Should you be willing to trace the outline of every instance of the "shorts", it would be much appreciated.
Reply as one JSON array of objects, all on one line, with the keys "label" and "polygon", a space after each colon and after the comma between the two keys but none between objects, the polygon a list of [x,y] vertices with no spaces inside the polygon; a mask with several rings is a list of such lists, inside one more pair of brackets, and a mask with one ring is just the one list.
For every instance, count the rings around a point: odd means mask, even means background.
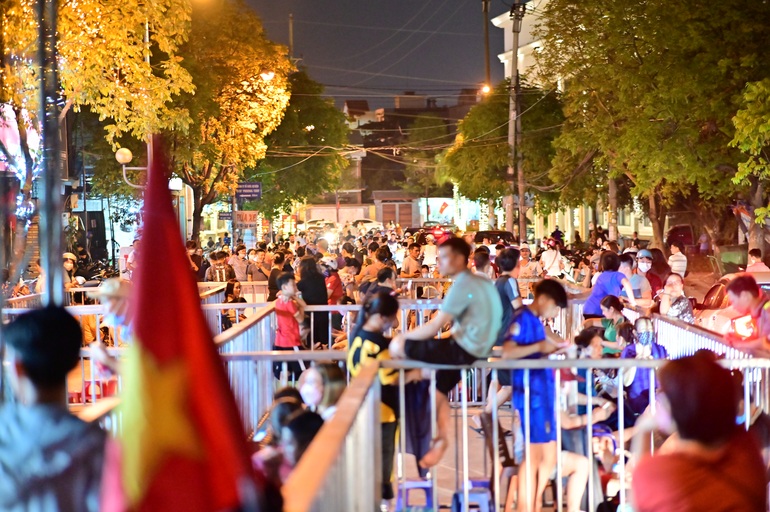
[{"label": "shorts", "polygon": [[[404,346],[404,352],[409,359],[435,364],[450,365],[470,365],[479,359],[465,351],[453,338],[428,340],[406,340]],[[461,370],[437,370],[436,375],[436,390],[447,396],[461,380]]]},{"label": "shorts", "polygon": [[[300,361],[287,361],[287,377],[289,381],[296,381],[304,370],[305,368],[305,363]],[[284,362],[280,361],[273,361],[273,369],[274,377],[278,380],[280,380]],[[273,346],[273,351],[289,351],[294,352],[296,347],[283,347]],[[301,346],[297,348],[301,350]]]}]

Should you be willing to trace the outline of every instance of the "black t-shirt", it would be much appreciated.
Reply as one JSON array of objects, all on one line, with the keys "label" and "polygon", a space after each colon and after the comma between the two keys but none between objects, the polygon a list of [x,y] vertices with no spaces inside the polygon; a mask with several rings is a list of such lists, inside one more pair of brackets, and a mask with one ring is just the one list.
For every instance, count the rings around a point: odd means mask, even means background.
[{"label": "black t-shirt", "polygon": [[319,275],[311,275],[301,279],[297,285],[298,289],[302,292],[302,297],[306,304],[311,305],[326,305],[328,302],[328,298],[325,281],[322,275],[318,274]]},{"label": "black t-shirt", "polygon": [[[357,376],[363,366],[367,364],[367,360],[391,360],[388,347],[391,340],[378,332],[371,332],[361,329],[354,334],[348,350],[347,366],[352,378]],[[381,385],[381,423],[395,422],[399,415],[398,370],[382,368],[379,371],[379,378]]]},{"label": "black t-shirt", "polygon": [[268,294],[267,301],[271,302],[276,300],[279,291],[277,284],[277,277],[283,272],[279,269],[274,268],[270,271],[270,275],[268,277]]},{"label": "black t-shirt", "polygon": [[501,275],[495,282],[495,286],[501,299],[503,312],[501,328],[497,340],[498,344],[504,342],[510,327],[513,321],[513,316],[514,310],[512,304],[513,300],[520,297],[519,287],[516,279],[508,275]]}]

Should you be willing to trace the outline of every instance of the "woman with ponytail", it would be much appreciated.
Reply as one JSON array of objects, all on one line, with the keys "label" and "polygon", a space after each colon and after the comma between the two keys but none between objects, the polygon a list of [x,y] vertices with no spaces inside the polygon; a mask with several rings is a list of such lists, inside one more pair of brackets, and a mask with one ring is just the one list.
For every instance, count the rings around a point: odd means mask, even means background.
[{"label": "woman with ponytail", "polygon": [[[357,322],[352,332],[348,353],[347,364],[351,377],[356,377],[369,360],[390,360],[388,347],[391,340],[383,335],[396,323],[399,310],[398,300],[386,292],[380,292],[370,296],[358,315]],[[395,447],[395,436],[399,409],[398,396],[398,370],[380,369],[379,374],[381,386],[381,401],[383,486],[382,493],[383,500],[392,500],[394,496],[391,479]]]}]

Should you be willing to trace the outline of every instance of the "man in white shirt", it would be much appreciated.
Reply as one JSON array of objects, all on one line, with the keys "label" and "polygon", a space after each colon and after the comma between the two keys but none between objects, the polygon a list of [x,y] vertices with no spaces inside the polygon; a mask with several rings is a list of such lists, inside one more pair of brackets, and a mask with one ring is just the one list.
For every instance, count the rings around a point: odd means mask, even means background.
[{"label": "man in white shirt", "polygon": [[687,258],[684,253],[684,245],[679,241],[673,241],[670,245],[671,255],[668,260],[668,263],[671,268],[671,272],[679,274],[684,279],[687,269]]}]

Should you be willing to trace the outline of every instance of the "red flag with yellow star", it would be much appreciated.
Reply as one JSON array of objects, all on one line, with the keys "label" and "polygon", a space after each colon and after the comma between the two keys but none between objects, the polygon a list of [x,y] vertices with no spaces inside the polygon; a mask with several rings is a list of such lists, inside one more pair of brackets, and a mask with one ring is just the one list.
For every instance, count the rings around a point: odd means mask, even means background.
[{"label": "red flag with yellow star", "polygon": [[144,227],[130,301],[132,340],[123,368],[122,435],[109,443],[105,465],[101,510],[108,512],[139,511],[214,511],[251,508],[255,487],[244,432],[222,363],[203,315],[198,292],[172,205],[172,198],[168,186],[169,168],[160,143],[154,143],[143,210]]}]

